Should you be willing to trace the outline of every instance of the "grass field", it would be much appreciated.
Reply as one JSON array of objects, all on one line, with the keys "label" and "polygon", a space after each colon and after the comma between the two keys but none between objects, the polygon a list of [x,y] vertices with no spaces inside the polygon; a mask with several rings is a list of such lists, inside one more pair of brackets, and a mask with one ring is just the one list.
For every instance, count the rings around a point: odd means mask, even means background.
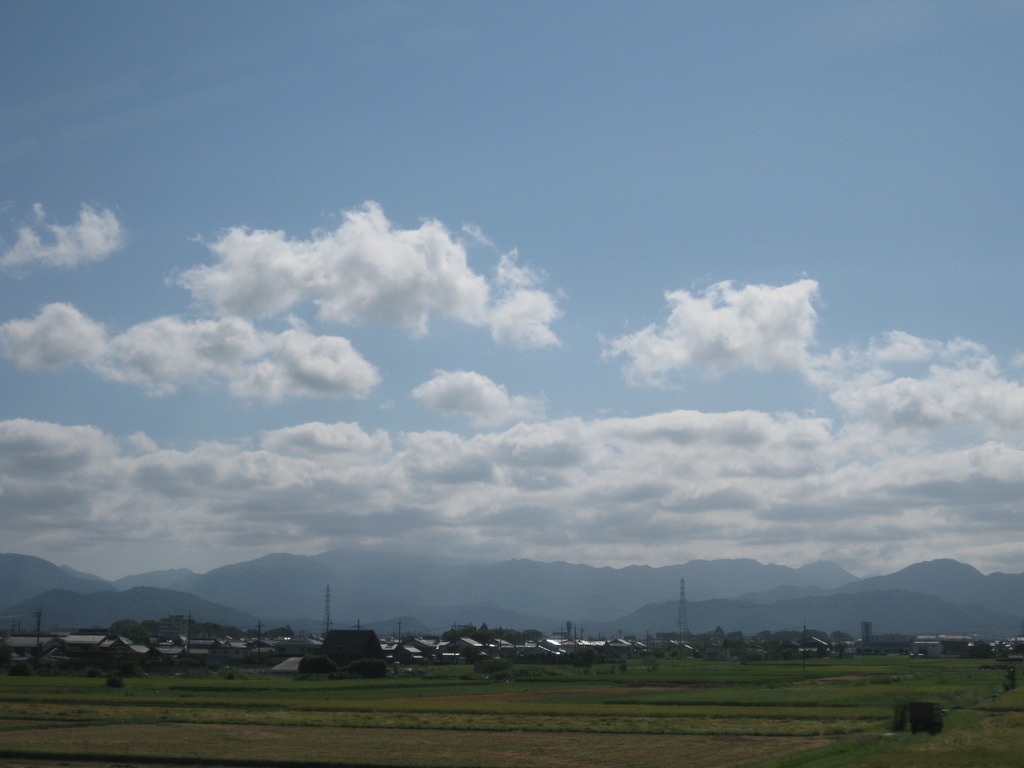
[{"label": "grass field", "polygon": [[[5,766],[140,765],[220,765],[286,768],[299,765],[499,768],[515,766],[639,766],[774,766],[780,768],[847,766],[977,766],[987,768],[1024,765],[1024,689],[1003,693],[1003,672],[979,667],[979,662],[887,658],[793,662],[720,663],[695,660],[596,667],[590,670],[517,667],[512,681],[492,681],[459,668],[434,668],[424,677],[340,681],[280,679],[256,674],[246,679],[130,677],[123,688],[109,688],[102,677],[0,677],[0,764]],[[949,712],[943,734],[892,733],[894,707],[909,700],[937,701]]]}]

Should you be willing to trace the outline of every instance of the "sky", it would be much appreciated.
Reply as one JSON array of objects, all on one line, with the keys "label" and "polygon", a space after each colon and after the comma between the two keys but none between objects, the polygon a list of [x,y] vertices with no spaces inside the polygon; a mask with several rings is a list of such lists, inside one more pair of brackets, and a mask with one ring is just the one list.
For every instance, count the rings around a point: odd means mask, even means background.
[{"label": "sky", "polygon": [[887,573],[923,560],[951,557],[986,571],[1024,572],[1024,161],[1024,5],[1012,1],[874,0],[839,2],[448,2],[91,2],[7,0],[0,16],[0,547],[110,578],[180,566],[200,572],[274,552],[309,554],[345,548],[619,566],[739,557],[793,566],[829,559],[858,575]]}]

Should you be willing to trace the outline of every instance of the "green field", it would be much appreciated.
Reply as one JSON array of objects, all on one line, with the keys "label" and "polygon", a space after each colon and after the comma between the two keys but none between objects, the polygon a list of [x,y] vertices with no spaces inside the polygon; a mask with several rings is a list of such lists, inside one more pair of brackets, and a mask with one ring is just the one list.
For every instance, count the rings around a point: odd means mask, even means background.
[{"label": "green field", "polygon": [[[885,658],[736,664],[691,660],[602,665],[589,669],[517,666],[511,680],[495,681],[456,667],[431,668],[425,676],[376,680],[300,680],[253,674],[249,677],[146,677],[125,679],[123,688],[110,688],[104,678],[0,676],[0,765],[147,764],[262,766],[441,766],[489,768],[508,766],[778,766],[903,766],[1017,766],[1024,763],[1024,688],[1004,692],[1005,672],[970,661]],[[944,732],[936,736],[892,730],[901,701],[933,700],[949,711]]]}]

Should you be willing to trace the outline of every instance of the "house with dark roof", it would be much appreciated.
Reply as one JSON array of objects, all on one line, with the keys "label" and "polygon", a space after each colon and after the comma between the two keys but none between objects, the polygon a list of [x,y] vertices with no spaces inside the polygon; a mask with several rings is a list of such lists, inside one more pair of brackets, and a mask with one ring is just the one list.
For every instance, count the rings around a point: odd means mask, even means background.
[{"label": "house with dark roof", "polygon": [[385,655],[376,634],[373,630],[330,630],[324,638],[319,653],[329,658],[341,668],[361,659],[385,659]]}]

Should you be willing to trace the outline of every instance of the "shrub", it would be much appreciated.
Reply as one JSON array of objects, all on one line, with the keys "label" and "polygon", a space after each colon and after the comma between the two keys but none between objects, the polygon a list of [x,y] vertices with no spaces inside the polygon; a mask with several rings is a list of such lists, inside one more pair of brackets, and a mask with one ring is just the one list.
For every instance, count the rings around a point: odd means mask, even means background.
[{"label": "shrub", "polygon": [[120,664],[119,671],[120,676],[125,677],[138,677],[142,676],[142,671],[141,667],[137,662],[131,661],[125,661]]},{"label": "shrub", "polygon": [[118,675],[111,674],[107,677],[106,682],[106,686],[113,688],[124,688],[124,682],[123,678]]},{"label": "shrub", "polygon": [[303,674],[334,674],[337,670],[337,665],[329,657],[322,655],[311,655],[303,657],[300,661],[298,671]]},{"label": "shrub", "polygon": [[909,716],[909,702],[905,699],[899,698],[894,701],[892,709],[891,731],[903,731],[907,728]]},{"label": "shrub", "polygon": [[351,663],[345,668],[345,672],[352,675],[367,678],[382,678],[386,676],[387,672],[387,663],[382,659],[360,659]]},{"label": "shrub", "polygon": [[25,661],[15,662],[9,669],[8,672],[11,676],[30,676],[34,673],[32,667]]},{"label": "shrub", "polygon": [[513,664],[511,660],[500,658],[488,660],[481,665],[480,669],[482,673],[495,680],[508,681],[512,679],[513,675]]}]

